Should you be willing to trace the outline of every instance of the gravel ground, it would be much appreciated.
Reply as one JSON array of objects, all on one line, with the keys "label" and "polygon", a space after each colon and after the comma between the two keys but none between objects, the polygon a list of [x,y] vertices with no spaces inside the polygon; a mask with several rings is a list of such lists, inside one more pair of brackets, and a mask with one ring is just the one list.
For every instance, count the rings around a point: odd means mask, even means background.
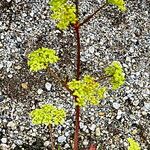
[{"label": "gravel ground", "polygon": [[[1,0],[0,3],[0,149],[5,150],[46,150],[50,149],[49,132],[45,126],[36,126],[32,125],[28,113],[39,106],[46,103],[52,103],[57,106],[66,108],[68,116],[64,125],[55,128],[54,135],[56,145],[60,145],[61,149],[71,150],[74,130],[74,106],[69,93],[62,88],[49,77],[47,73],[43,71],[36,73],[31,73],[26,64],[27,60],[26,57],[28,53],[42,46],[52,48],[56,50],[61,60],[58,64],[52,67],[60,74],[61,78],[65,78],[68,74],[71,80],[75,74],[74,60],[75,56],[76,44],[73,30],[62,32],[55,28],[55,22],[49,19],[50,12],[48,4],[48,0],[44,0],[41,2],[37,0]],[[97,76],[102,72],[100,71],[114,60],[119,60],[123,65],[126,76],[126,84],[118,90],[113,92],[109,92],[107,98],[101,101],[100,105],[96,107],[90,106],[86,107],[81,110],[81,116],[80,149],[86,149],[90,143],[96,143],[99,150],[126,150],[128,145],[127,138],[132,137],[139,142],[143,150],[150,150],[150,124],[149,71],[150,29],[150,20],[149,16],[150,4],[150,0],[127,0],[127,13],[122,13],[114,7],[109,6],[102,11],[97,17],[92,19],[87,25],[82,27],[81,32],[81,36],[82,50],[81,54],[82,68],[82,75],[86,73]],[[100,0],[95,1],[91,0],[86,1],[82,0],[80,4],[81,19],[94,11],[102,1]]]}]

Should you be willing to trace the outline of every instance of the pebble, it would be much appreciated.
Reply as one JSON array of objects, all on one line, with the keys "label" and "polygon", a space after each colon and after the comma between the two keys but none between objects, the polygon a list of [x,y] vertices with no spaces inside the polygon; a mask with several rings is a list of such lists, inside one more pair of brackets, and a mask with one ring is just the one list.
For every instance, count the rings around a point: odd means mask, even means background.
[{"label": "pebble", "polygon": [[150,102],[148,103],[149,102],[144,102],[144,106],[145,110],[150,111]]},{"label": "pebble", "polygon": [[137,128],[136,130],[135,128],[132,132],[133,135],[137,134],[138,132]]},{"label": "pebble", "polygon": [[92,116],[90,117],[91,121],[94,121],[96,119],[94,118],[96,117]]},{"label": "pebble", "polygon": [[16,129],[16,124],[12,121],[10,121],[7,125],[7,127],[9,127],[13,129],[13,130]]},{"label": "pebble", "polygon": [[50,141],[45,141],[44,144],[45,148],[46,147],[50,145]]},{"label": "pebble", "polygon": [[115,103],[114,101],[113,106],[115,109],[119,109],[120,108],[120,104],[116,102]]},{"label": "pebble", "polygon": [[2,95],[0,95],[0,101],[1,103],[4,99],[4,96]]},{"label": "pebble", "polygon": [[26,83],[21,83],[21,87],[24,89],[28,89],[28,82],[24,82]]},{"label": "pebble", "polygon": [[17,37],[17,41],[19,42],[23,42],[22,41],[20,37]]},{"label": "pebble", "polygon": [[98,126],[95,131],[96,136],[99,137],[101,132],[100,133],[100,128]]},{"label": "pebble", "polygon": [[80,122],[80,128],[83,129],[84,127],[84,123],[82,122]]},{"label": "pebble", "polygon": [[105,114],[105,112],[99,112],[99,114],[98,112],[99,116],[103,117]]},{"label": "pebble", "polygon": [[86,138],[83,142],[83,145],[86,146],[87,146],[89,142],[88,141]]},{"label": "pebble", "polygon": [[7,142],[7,138],[2,138],[1,141],[2,143],[6,144]]},{"label": "pebble", "polygon": [[[148,101],[149,95],[147,90],[149,81],[148,54],[147,56],[149,44],[147,20],[148,18],[148,6],[144,2],[140,5],[136,5],[136,1],[129,1],[128,10],[125,14],[121,14],[126,23],[121,22],[117,22],[117,26],[111,25],[117,21],[113,18],[114,14],[117,19],[120,15],[115,13],[114,9],[111,14],[109,13],[103,14],[91,20],[81,32],[82,56],[81,58],[85,66],[81,67],[81,76],[90,73],[93,77],[100,76],[104,68],[113,60],[120,60],[123,65],[123,68],[126,74],[126,84],[116,91],[108,92],[108,96],[105,100],[105,104],[97,106],[91,106],[86,107],[85,111],[81,110],[81,114],[85,114],[82,121],[81,144],[84,140],[84,148],[89,146],[89,142],[87,141],[100,143],[101,138],[104,143],[104,149],[112,149],[116,150],[120,148],[127,149],[128,143],[125,146],[124,142],[130,134],[132,121],[139,121],[139,124],[144,127],[144,134],[147,138],[148,136],[149,111],[150,107]],[[63,56],[64,50],[62,54],[60,49],[66,48],[71,50],[68,55],[70,59],[70,64],[72,70],[65,70],[72,72],[70,79],[74,78],[74,67],[71,63],[75,64],[75,51],[69,46],[76,45],[75,38],[71,39],[70,36],[70,32],[74,36],[74,31],[71,30],[63,32],[55,29],[55,21],[50,20],[48,15],[43,16],[43,11],[48,14],[49,10],[46,1],[36,4],[31,11],[30,7],[31,3],[23,3],[22,0],[6,0],[6,5],[9,1],[13,2],[9,9],[6,9],[6,13],[1,14],[3,15],[5,20],[0,22],[0,45],[0,79],[9,77],[15,79],[20,77],[20,81],[25,82],[26,77],[28,77],[28,68],[26,62],[22,59],[21,55],[27,56],[28,52],[32,51],[36,47],[43,45],[49,45],[48,41],[51,41],[50,44],[54,48]],[[19,91],[13,95],[13,91],[2,81],[2,94],[3,96],[0,105],[0,110],[2,110],[0,117],[0,125],[5,127],[10,126],[8,130],[0,128],[0,136],[7,139],[8,146],[0,141],[0,149],[6,150],[15,149],[25,149],[15,142],[15,140],[21,140],[26,144],[34,146],[30,149],[46,149],[47,144],[50,148],[49,133],[45,132],[46,126],[33,126],[29,119],[28,112],[32,110],[35,98],[43,99],[42,104],[49,102],[51,99],[46,100],[49,96],[47,92],[33,88],[32,91],[22,91],[21,95],[24,95],[24,99],[18,101],[15,95],[19,95]],[[63,104],[69,111],[67,119],[71,113],[71,121],[67,123],[63,130],[56,132],[55,138],[59,137],[59,140],[56,140],[56,145],[61,144],[65,147],[59,149],[71,149],[70,145],[70,141],[68,134],[73,135],[74,110],[72,109],[73,103],[68,97],[66,104],[65,101],[56,101],[56,105]],[[119,138],[119,143],[114,140],[111,143],[112,136],[111,131],[102,133],[107,130],[107,125],[110,124],[115,129],[119,129],[121,131],[119,137],[123,136],[123,143]],[[93,10],[88,9],[93,7],[96,4],[91,2],[85,1],[80,2],[84,9],[81,8],[81,15],[83,11],[88,16]],[[42,138],[42,142],[38,142],[39,144],[37,148],[32,144],[36,139],[36,137],[31,137],[35,131],[37,138]],[[12,20],[12,21],[10,29],[7,27],[10,22],[9,21],[10,10],[13,10],[12,19],[16,16],[19,21]],[[47,78],[44,87],[48,92],[52,90],[51,82]],[[63,92],[57,89],[57,94],[52,95],[52,99],[62,94]],[[18,127],[16,131],[12,130],[13,126],[10,122],[13,121]],[[32,74],[32,75],[40,78],[44,72]],[[125,119],[124,123],[117,121],[115,117],[123,119]],[[144,142],[139,144],[146,150],[146,146]],[[62,69],[61,63],[55,66],[58,69]],[[50,82],[50,86],[46,89],[45,86],[46,82]],[[7,101],[7,93],[10,93],[11,99]],[[136,133],[136,138],[140,143],[140,136]],[[108,97],[113,97],[114,101],[110,102]],[[138,37],[135,36],[134,32],[138,32]],[[38,36],[43,37],[38,39],[40,42],[36,41]],[[68,69],[70,68],[63,65],[64,69]],[[17,67],[16,64],[20,65],[24,68]],[[98,0],[100,4],[103,0]],[[29,97],[32,101],[27,101]],[[123,115],[125,111],[128,115]],[[9,147],[13,144],[14,142],[14,147]],[[93,123],[97,126],[92,127]],[[58,143],[58,141],[65,142],[63,143]],[[33,107],[39,107],[38,104]],[[92,111],[93,108],[98,111]],[[91,130],[88,128],[90,127],[94,128]],[[131,97],[127,96],[132,93]],[[34,131],[33,132],[33,128],[38,130]],[[89,136],[92,136],[90,141]],[[93,137],[95,133],[96,138]],[[67,143],[69,139],[69,146]],[[33,92],[36,91],[37,95]],[[59,135],[65,135],[62,137]],[[102,65],[99,64],[101,61]],[[63,73],[61,77],[63,78]],[[102,149],[101,147],[97,149]]]},{"label": "pebble", "polygon": [[134,100],[133,103],[134,106],[138,106],[139,104],[139,100]]},{"label": "pebble", "polygon": [[42,89],[38,89],[37,93],[40,95],[44,92],[43,91]]},{"label": "pebble", "polygon": [[65,144],[64,148],[66,149],[71,147],[70,146],[69,144]]},{"label": "pebble", "polygon": [[94,131],[96,127],[95,123],[94,125],[93,123],[90,128],[90,130]]},{"label": "pebble", "polygon": [[20,131],[24,131],[25,127],[24,126],[20,126]]},{"label": "pebble", "polygon": [[8,74],[8,77],[11,78],[14,76],[12,74]]},{"label": "pebble", "polygon": [[3,67],[3,63],[0,63],[0,69],[4,68]]},{"label": "pebble", "polygon": [[16,145],[13,143],[11,147],[13,149],[15,149]]},{"label": "pebble", "polygon": [[46,82],[45,84],[45,88],[48,90],[46,91],[50,91],[52,86],[49,82]]},{"label": "pebble", "polygon": [[119,120],[122,116],[122,111],[120,110],[118,110],[116,119],[118,119]]},{"label": "pebble", "polygon": [[65,132],[65,137],[68,137],[69,136],[69,132]]},{"label": "pebble", "polygon": [[147,112],[145,111],[140,112],[142,113],[142,115],[146,116],[147,114]]},{"label": "pebble", "polygon": [[21,140],[17,140],[14,142],[18,145],[22,145],[23,143],[23,141]]},{"label": "pebble", "polygon": [[16,70],[20,70],[22,67],[19,65],[14,67]]},{"label": "pebble", "polygon": [[63,135],[58,137],[58,142],[61,143],[66,141],[66,137]]},{"label": "pebble", "polygon": [[94,47],[92,46],[90,48],[89,46],[89,51],[92,55],[94,52]]},{"label": "pebble", "polygon": [[30,134],[32,135],[30,136],[36,137],[36,133],[34,132]]},{"label": "pebble", "polygon": [[0,150],[9,150],[9,146],[6,144],[0,144],[0,148],[3,148]]}]

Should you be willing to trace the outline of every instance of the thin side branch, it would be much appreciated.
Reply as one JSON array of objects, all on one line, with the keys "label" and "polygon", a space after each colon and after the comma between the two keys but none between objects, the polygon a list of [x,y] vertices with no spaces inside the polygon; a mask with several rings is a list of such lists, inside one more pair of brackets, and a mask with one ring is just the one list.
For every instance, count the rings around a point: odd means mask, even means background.
[{"label": "thin side branch", "polygon": [[79,16],[79,1],[77,0],[74,1],[76,8],[76,15],[78,19]]},{"label": "thin side branch", "polygon": [[105,79],[110,78],[113,76],[111,75],[107,76],[109,75],[104,75],[100,77],[99,76],[98,80],[95,80],[98,82]]},{"label": "thin side branch", "polygon": [[61,79],[56,72],[52,70],[52,69],[48,67],[47,71],[50,76],[51,76],[64,87],[70,92],[71,95],[73,93],[69,88],[67,84],[67,83],[62,80]]},{"label": "thin side branch", "polygon": [[79,26],[82,26],[86,23],[92,18],[102,9],[106,6],[107,6],[107,3],[105,3],[97,9],[94,13],[90,15],[86,18],[82,21],[84,22],[81,22]]}]

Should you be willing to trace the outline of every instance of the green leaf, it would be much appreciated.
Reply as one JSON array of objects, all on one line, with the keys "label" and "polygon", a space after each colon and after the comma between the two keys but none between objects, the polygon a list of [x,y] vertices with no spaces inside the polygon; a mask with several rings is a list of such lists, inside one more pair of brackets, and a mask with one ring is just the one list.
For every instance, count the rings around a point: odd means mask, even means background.
[{"label": "green leaf", "polygon": [[101,87],[99,83],[95,81],[96,80],[92,77],[88,75],[85,75],[82,80],[77,81],[77,80],[74,79],[70,82],[68,82],[69,90],[70,88],[73,92],[73,96],[74,95],[78,97],[77,100],[76,105],[83,106],[84,106],[88,103],[92,104],[93,105],[97,105],[99,104],[99,100],[105,97],[104,96],[104,95],[106,91],[106,88],[105,87]]},{"label": "green leaf", "polygon": [[56,20],[57,24],[57,27],[62,30],[63,30],[67,29],[70,24],[75,24],[77,20],[76,13],[75,15],[76,11],[76,7],[72,4],[68,4],[67,1],[68,0],[61,0],[63,1],[57,0],[51,0],[53,1],[49,2],[49,4],[51,7],[51,9],[53,13],[51,14],[51,18],[55,20]]},{"label": "green leaf", "polygon": [[43,48],[39,48],[39,49],[32,52],[28,55],[28,66],[29,66],[31,71],[38,71],[44,69],[46,69],[50,63],[51,64],[56,63],[59,59],[57,55],[56,57],[56,53],[55,50],[42,47]]},{"label": "green leaf", "polygon": [[139,146],[138,142],[136,142],[133,138],[129,138],[127,139],[130,145],[128,148],[128,150],[141,150],[140,145]]},{"label": "green leaf", "polygon": [[124,73],[121,65],[120,62],[116,61],[113,61],[112,64],[105,68],[105,70],[104,70],[106,75],[111,77],[110,81],[109,79],[111,86],[112,84],[112,89],[115,90],[117,89],[124,84],[125,80],[125,75]]},{"label": "green leaf", "polygon": [[32,117],[32,123],[37,125],[42,124],[48,125],[52,124],[56,125],[61,124],[63,123],[66,116],[66,111],[65,113],[64,109],[59,109],[54,106],[49,104],[47,104],[43,105],[40,109],[37,109],[33,110],[30,114],[31,119]]},{"label": "green leaf", "polygon": [[108,3],[118,6],[118,7],[121,11],[125,11],[126,9],[124,0],[107,0]]}]

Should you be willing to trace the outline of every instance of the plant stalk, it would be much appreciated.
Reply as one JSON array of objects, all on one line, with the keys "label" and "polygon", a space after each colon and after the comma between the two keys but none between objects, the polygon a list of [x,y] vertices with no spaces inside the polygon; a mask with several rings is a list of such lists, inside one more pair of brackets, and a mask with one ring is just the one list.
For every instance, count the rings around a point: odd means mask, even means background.
[{"label": "plant stalk", "polygon": [[[79,80],[80,78],[80,53],[81,49],[80,42],[80,34],[79,27],[79,23],[78,20],[74,26],[75,32],[76,32],[77,48],[77,59],[76,70],[77,68],[76,73],[76,79]],[[80,108],[78,105],[75,107],[75,126],[74,141],[74,145],[73,150],[78,150],[79,142],[79,132],[80,128],[79,124]],[[75,0],[76,10],[76,14],[79,19],[79,7],[78,9],[79,5],[79,1],[77,0]],[[75,101],[77,101],[77,97],[75,97]]]},{"label": "plant stalk", "polygon": [[[76,69],[77,67],[76,75],[76,79],[79,80],[80,78],[80,50],[81,52],[80,39],[79,25],[78,21],[74,26],[76,34],[77,44],[77,60]],[[75,127],[74,142],[74,148],[72,149],[77,150],[78,150],[79,140],[79,129],[80,131],[79,123],[80,109],[81,108],[77,105],[75,109],[75,118],[76,116],[75,121]],[[77,101],[77,97],[75,97],[75,101]]]},{"label": "plant stalk", "polygon": [[86,18],[83,20],[84,21],[80,23],[79,26],[82,26],[86,23],[92,18],[103,8],[108,4],[106,3],[105,3],[97,9],[94,13],[90,15]]},{"label": "plant stalk", "polygon": [[53,137],[52,125],[48,125],[49,130],[50,134],[51,144],[51,149],[54,150],[55,150],[55,146],[54,142],[55,144]]}]

